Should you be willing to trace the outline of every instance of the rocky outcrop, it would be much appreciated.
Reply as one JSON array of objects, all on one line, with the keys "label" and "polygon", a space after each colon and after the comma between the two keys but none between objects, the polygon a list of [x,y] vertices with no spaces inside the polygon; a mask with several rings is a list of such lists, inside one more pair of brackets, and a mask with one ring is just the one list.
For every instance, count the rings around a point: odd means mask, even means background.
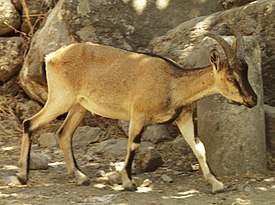
[{"label": "rocky outcrop", "polygon": [[[20,81],[23,88],[30,97],[40,102],[44,103],[47,98],[47,93],[46,82],[44,74],[44,56],[49,53],[58,49],[63,45],[69,44],[74,42],[87,41],[115,46],[132,50],[150,50],[148,47],[149,42],[156,36],[160,36],[183,21],[188,20],[199,15],[205,15],[221,9],[215,2],[209,0],[202,3],[196,3],[192,0],[184,1],[172,1],[166,5],[158,3],[154,1],[145,1],[148,3],[142,7],[130,1],[113,0],[95,1],[80,0],[78,1],[60,0],[53,10],[49,14],[43,27],[37,31],[33,38],[29,52],[25,59],[20,77]],[[194,7],[190,12],[189,7]]]},{"label": "rocky outcrop", "polygon": [[223,97],[219,95],[211,96],[205,98],[198,102],[198,134],[205,145],[209,165],[216,176],[230,175],[265,172],[266,170],[266,145],[263,100],[261,70],[261,51],[254,38],[244,38],[246,47],[245,52],[245,58],[249,68],[248,74],[250,83],[258,97],[258,105],[252,109],[249,109],[243,106],[239,106],[228,104],[228,101]]},{"label": "rocky outcrop", "polygon": [[0,0],[0,36],[6,35],[14,32],[14,29],[19,29],[21,23],[20,16],[15,7],[12,3],[11,0]]},{"label": "rocky outcrop", "polygon": [[27,10],[22,8],[22,3],[21,1],[17,2],[15,2],[19,0],[13,0],[17,8],[22,14],[22,21],[20,31],[30,35],[34,35],[33,34],[38,27],[38,25],[42,22],[44,17],[46,16],[47,12],[49,9],[54,7],[55,1],[53,0],[42,1],[30,0],[26,1],[26,6]]},{"label": "rocky outcrop", "polygon": [[[251,36],[251,38],[245,37],[246,47],[245,52],[248,63],[250,67],[250,81],[257,93],[259,98],[258,106],[252,110],[246,110],[242,107],[238,107],[231,105],[227,105],[223,97],[218,96],[205,99],[198,106],[198,133],[206,147],[209,165],[216,175],[239,174],[250,172],[262,172],[266,170],[265,130],[263,105],[262,98],[262,86],[261,73],[260,69],[262,65],[261,60],[266,61],[268,56],[272,53],[266,51],[270,45],[266,43],[266,38],[273,39],[269,36],[275,31],[269,26],[273,19],[274,11],[274,3],[269,1],[258,1],[247,5],[226,11],[217,13],[204,17],[200,17],[184,23],[171,30],[164,36],[156,39],[153,43],[154,51],[165,56],[171,57],[185,67],[201,67],[209,65],[209,53],[213,48],[220,49],[213,40],[211,43],[205,35],[209,30],[224,36],[229,40],[230,31],[225,24],[232,24],[245,35]],[[250,158],[253,154],[253,159]]]},{"label": "rocky outcrop", "polygon": [[19,71],[23,63],[23,54],[22,49],[24,41],[25,42],[23,38],[19,37],[14,37],[6,38],[0,37],[0,82],[4,82],[8,81],[11,77],[15,76]]}]

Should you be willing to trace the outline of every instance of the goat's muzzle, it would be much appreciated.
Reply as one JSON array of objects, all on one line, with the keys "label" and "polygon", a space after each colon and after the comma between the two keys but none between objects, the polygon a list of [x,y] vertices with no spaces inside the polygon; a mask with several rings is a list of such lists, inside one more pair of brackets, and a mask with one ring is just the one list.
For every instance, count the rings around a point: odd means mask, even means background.
[{"label": "goat's muzzle", "polygon": [[244,105],[249,108],[252,108],[257,105],[257,99],[258,101],[257,95],[252,95],[243,99],[243,105]]},{"label": "goat's muzzle", "polygon": [[235,101],[231,100],[228,100],[228,103],[231,104],[237,105],[239,106],[243,105],[249,108],[252,108],[257,105],[257,97],[256,95],[254,96],[250,96],[246,98],[244,98],[242,103],[240,102]]}]

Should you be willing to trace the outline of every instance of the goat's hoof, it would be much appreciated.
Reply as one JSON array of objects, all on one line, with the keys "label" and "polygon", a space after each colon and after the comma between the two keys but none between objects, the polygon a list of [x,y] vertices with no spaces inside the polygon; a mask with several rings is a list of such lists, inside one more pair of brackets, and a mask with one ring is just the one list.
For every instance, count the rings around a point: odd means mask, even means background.
[{"label": "goat's hoof", "polygon": [[136,185],[133,185],[129,187],[124,187],[124,190],[127,191],[131,191],[132,192],[137,191],[137,189]]},{"label": "goat's hoof", "polygon": [[17,183],[16,183],[13,184],[20,185],[26,185],[27,183],[27,177],[23,176],[22,176],[18,173],[14,176],[13,177],[13,181],[16,182],[16,178],[17,179]]},{"label": "goat's hoof", "polygon": [[227,190],[226,186],[222,183],[220,181],[219,183],[213,186],[212,191],[213,194],[226,192]]},{"label": "goat's hoof", "polygon": [[82,186],[86,186],[90,185],[90,180],[86,177],[82,178],[77,180],[77,185]]}]

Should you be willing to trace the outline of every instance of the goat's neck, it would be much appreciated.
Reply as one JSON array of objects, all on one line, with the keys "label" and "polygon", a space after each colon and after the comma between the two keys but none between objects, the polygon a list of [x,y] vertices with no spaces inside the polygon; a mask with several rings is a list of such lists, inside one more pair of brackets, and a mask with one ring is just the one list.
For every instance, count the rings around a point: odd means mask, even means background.
[{"label": "goat's neck", "polygon": [[181,77],[177,78],[174,80],[173,91],[174,91],[173,96],[175,101],[174,102],[178,105],[184,105],[192,103],[206,96],[216,93],[214,76],[213,74],[213,70],[212,66],[208,66],[203,68],[191,70],[184,73]]}]

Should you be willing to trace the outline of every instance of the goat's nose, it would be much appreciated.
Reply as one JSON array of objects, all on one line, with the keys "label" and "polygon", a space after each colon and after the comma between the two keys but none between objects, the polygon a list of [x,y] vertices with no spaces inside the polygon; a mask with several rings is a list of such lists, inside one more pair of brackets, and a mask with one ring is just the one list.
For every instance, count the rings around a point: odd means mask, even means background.
[{"label": "goat's nose", "polygon": [[254,101],[256,104],[258,99],[257,95],[254,95],[250,97],[252,101]]},{"label": "goat's nose", "polygon": [[246,102],[249,103],[251,107],[253,107],[257,105],[257,95],[253,95],[248,98],[249,100]]}]

